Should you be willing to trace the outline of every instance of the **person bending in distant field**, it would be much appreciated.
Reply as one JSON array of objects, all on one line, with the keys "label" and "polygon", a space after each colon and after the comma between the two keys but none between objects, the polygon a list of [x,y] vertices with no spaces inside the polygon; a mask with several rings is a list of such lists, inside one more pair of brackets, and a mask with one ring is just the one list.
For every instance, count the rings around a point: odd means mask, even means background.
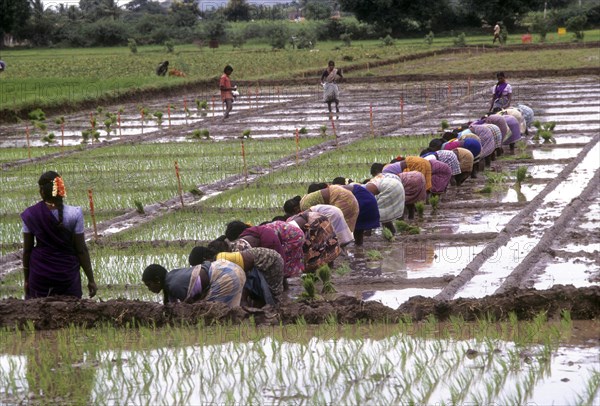
[{"label": "person bending in distant field", "polygon": [[234,69],[229,65],[224,68],[224,72],[220,79],[220,84],[221,98],[226,107],[224,115],[224,119],[228,118],[233,106],[233,94],[232,92],[236,90],[237,86],[231,86],[230,76]]},{"label": "person bending in distant field", "polygon": [[185,302],[190,303],[200,301],[219,302],[224,303],[230,307],[239,307],[246,278],[244,271],[239,265],[224,259],[220,259],[212,262],[207,261],[198,266],[175,269],[169,272],[159,264],[152,264],[144,269],[142,277],[143,282],[151,292],[157,293],[163,292],[163,303]]},{"label": "person bending in distant field", "polygon": [[26,209],[21,215],[23,226],[23,258],[25,299],[62,295],[82,298],[82,291],[80,269],[82,267],[88,280],[88,289],[90,298],[96,295],[97,290],[89,254],[85,241],[83,216],[81,208],[63,204],[63,199],[66,195],[66,190],[62,179],[59,174],[53,171],[47,171],[38,179],[39,191],[42,201]]},{"label": "person bending in distant field", "polygon": [[323,86],[324,90],[323,96],[323,100],[328,106],[328,110],[331,115],[332,112],[332,102],[335,102],[336,112],[339,112],[339,89],[336,83],[337,77],[344,79],[343,78],[342,70],[335,68],[335,63],[331,59],[328,63],[328,67],[323,72],[321,76],[321,82]]}]

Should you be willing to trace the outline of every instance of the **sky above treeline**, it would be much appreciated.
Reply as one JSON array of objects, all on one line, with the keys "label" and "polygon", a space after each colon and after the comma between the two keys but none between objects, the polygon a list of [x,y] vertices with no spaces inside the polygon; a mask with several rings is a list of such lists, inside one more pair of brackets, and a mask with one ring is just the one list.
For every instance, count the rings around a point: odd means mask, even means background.
[{"label": "sky above treeline", "polygon": [[[228,0],[200,0],[200,9],[209,9],[222,7],[227,4]],[[77,6],[79,5],[79,0],[44,0],[43,3],[46,8],[52,7],[55,8],[60,4],[64,4],[68,6],[74,5]],[[278,4],[291,3],[293,0],[246,0],[250,4],[273,5]],[[120,6],[124,6],[132,0],[117,0],[117,4]]]}]

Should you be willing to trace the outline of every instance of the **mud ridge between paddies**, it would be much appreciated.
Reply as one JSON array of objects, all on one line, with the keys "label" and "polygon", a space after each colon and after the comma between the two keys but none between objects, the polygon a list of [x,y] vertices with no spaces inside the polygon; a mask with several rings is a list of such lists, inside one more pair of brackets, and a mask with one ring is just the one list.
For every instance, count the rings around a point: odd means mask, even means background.
[{"label": "mud ridge between paddies", "polygon": [[163,305],[157,303],[126,300],[111,300],[103,302],[65,297],[52,297],[32,300],[6,299],[0,302],[0,326],[4,328],[48,330],[77,326],[87,328],[109,325],[120,327],[183,325],[238,324],[248,322],[259,324],[293,324],[298,322],[312,324],[329,323],[333,320],[342,324],[368,323],[373,322],[396,323],[403,320],[420,321],[433,315],[438,321],[444,321],[452,317],[461,317],[467,321],[485,319],[498,321],[507,320],[511,312],[521,320],[529,320],[544,312],[549,319],[559,319],[566,310],[574,320],[596,320],[600,314],[600,286],[577,288],[570,286],[557,285],[548,290],[515,290],[479,299],[461,299],[442,301],[420,296],[413,297],[396,311],[377,302],[366,302],[352,296],[340,296],[330,299],[292,301],[271,309],[230,308],[220,303],[201,302],[193,304],[178,303]]},{"label": "mud ridge between paddies", "polygon": [[[43,106],[44,111],[50,115],[72,113],[87,109],[94,109],[99,105],[111,105],[125,103],[138,102],[147,98],[168,97],[173,97],[181,93],[215,87],[218,82],[218,76],[213,78],[183,83],[167,87],[133,88],[119,93],[75,102],[67,101]],[[520,51],[530,51],[554,49],[595,48],[600,47],[600,42],[578,43],[513,45],[501,47],[469,46],[458,48],[453,47],[432,51],[417,53],[389,59],[379,59],[365,63],[350,63],[345,66],[345,72],[353,72],[446,54],[467,53],[476,51],[502,53]],[[345,83],[411,82],[446,80],[487,79],[494,76],[496,72],[480,72],[476,73],[443,75],[419,74],[346,78]],[[525,78],[591,75],[600,74],[600,66],[593,68],[558,69],[514,70],[507,69],[503,71],[510,77],[518,77]],[[253,85],[272,86],[311,85],[323,71],[318,69],[299,72],[297,77],[281,79],[270,79],[240,80],[235,82],[240,86]],[[30,111],[41,106],[32,104],[15,109],[0,109],[0,123],[14,123],[27,118]]]}]

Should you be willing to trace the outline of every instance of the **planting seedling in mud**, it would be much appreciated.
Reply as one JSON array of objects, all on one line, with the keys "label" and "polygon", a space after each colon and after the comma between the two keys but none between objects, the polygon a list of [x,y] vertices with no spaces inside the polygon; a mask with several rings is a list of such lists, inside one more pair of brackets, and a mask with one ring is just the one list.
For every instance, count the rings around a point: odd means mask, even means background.
[{"label": "planting seedling in mud", "polygon": [[201,265],[206,260],[221,259],[231,261],[244,269],[246,276],[246,282],[244,286],[244,293],[242,299],[242,303],[252,302],[252,307],[261,307],[265,305],[275,305],[280,302],[283,292],[283,273],[284,261],[280,254],[274,250],[260,247],[252,248],[237,252],[227,252],[229,247],[223,239],[219,245],[212,243],[207,247],[194,247],[190,253],[189,260],[191,266]]},{"label": "planting seedling in mud", "polygon": [[425,176],[421,172],[413,170],[406,172],[404,170],[406,166],[404,160],[386,165],[379,163],[372,164],[371,169],[371,174],[375,176],[381,173],[395,175],[400,179],[404,190],[404,205],[409,219],[413,219],[415,211],[415,204],[419,202],[425,203],[427,198],[426,183]]},{"label": "planting seedling in mud", "polygon": [[358,203],[359,207],[359,212],[354,232],[353,233],[356,246],[357,245],[362,245],[365,232],[370,234],[370,230],[378,228],[380,223],[380,217],[376,197],[361,184],[353,182],[352,179],[340,177],[335,177],[332,182],[333,185],[338,185],[352,192]]},{"label": "planting seedling in mud", "polygon": [[329,113],[332,114],[332,103],[335,103],[336,113],[339,113],[339,89],[336,83],[337,78],[343,79],[342,69],[335,68],[335,62],[331,60],[328,63],[328,67],[323,72],[321,76],[321,83],[323,87],[323,101],[327,104]]},{"label": "planting seedling in mud", "polygon": [[[347,225],[343,219],[343,215],[340,210],[332,206],[322,205],[318,205],[306,211],[299,212],[300,195],[295,197],[285,202],[284,207],[284,211],[288,214],[287,221],[297,226],[304,231],[305,237],[303,246],[304,258],[305,272],[313,272],[323,265],[328,264],[333,268],[333,261],[338,257],[341,252],[337,235],[333,225],[337,222],[343,222],[347,230]],[[331,217],[317,211],[321,207],[326,210],[329,209],[337,214]]]},{"label": "planting seedling in mud", "polygon": [[163,292],[163,304],[178,302],[192,303],[197,301],[220,302],[232,307],[239,307],[246,278],[244,271],[238,264],[225,260],[216,260],[212,262],[207,261],[198,266],[175,269],[169,272],[159,264],[151,264],[144,269],[141,279],[151,292],[156,293]]},{"label": "planting seedling in mud", "polygon": [[233,69],[230,65],[226,65],[224,69],[222,76],[221,76],[219,85],[221,93],[221,97],[222,101],[225,105],[225,110],[223,118],[224,119],[228,118],[230,113],[232,109],[234,97],[234,91],[237,91],[237,86],[232,86],[230,79]]},{"label": "planting seedling in mud", "polygon": [[405,197],[404,188],[399,177],[393,174],[388,173],[384,174],[379,174],[373,177],[365,186],[376,198],[378,206],[381,223],[383,227],[388,228],[394,235],[396,231],[393,222],[395,219],[400,218],[403,214],[405,206]]},{"label": "planting seedling in mud", "polygon": [[[352,192],[339,185],[328,185],[325,183],[314,183],[308,186],[308,193],[300,200],[298,211],[302,211],[310,209],[314,206],[321,205],[329,205],[334,206],[343,212],[343,217],[347,226],[347,230],[343,227],[338,234],[338,238],[341,246],[343,247],[354,240],[353,231],[355,230],[359,212],[359,204]],[[334,228],[338,231],[334,223]]]},{"label": "planting seedling in mud", "polygon": [[298,227],[283,221],[276,221],[270,222],[256,226],[251,226],[239,220],[235,220],[228,223],[225,232],[225,236],[231,243],[231,247],[233,251],[240,251],[252,247],[261,247],[273,249],[281,255],[284,261],[284,277],[296,277],[304,272],[303,253],[304,233]]},{"label": "planting seedling in mud", "polygon": [[82,297],[80,268],[83,268],[88,280],[88,289],[90,297],[95,296],[97,290],[89,254],[85,240],[83,214],[80,208],[63,204],[63,199],[66,195],[66,189],[63,181],[59,174],[53,171],[47,171],[38,179],[39,191],[42,201],[26,209],[21,215],[23,223],[23,266],[25,295],[26,299],[60,295]]}]

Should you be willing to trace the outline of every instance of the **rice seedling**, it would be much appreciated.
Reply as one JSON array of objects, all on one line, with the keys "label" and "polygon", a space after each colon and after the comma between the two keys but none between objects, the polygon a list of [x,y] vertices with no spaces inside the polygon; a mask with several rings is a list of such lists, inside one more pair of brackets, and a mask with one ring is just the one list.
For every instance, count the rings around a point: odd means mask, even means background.
[{"label": "rice seedling", "polygon": [[377,261],[383,259],[383,256],[380,251],[376,250],[371,250],[367,251],[367,256],[368,260],[375,261]]},{"label": "rice seedling", "polygon": [[556,126],[556,122],[541,123],[538,119],[531,124],[537,129],[536,135],[535,133],[533,140],[538,141],[541,137],[544,143],[557,143],[554,137],[553,132]]},{"label": "rice seedling", "polygon": [[145,214],[144,206],[139,200],[135,200],[134,202],[135,208],[136,206],[136,211],[140,214]]},{"label": "rice seedling", "polygon": [[352,270],[348,263],[342,263],[342,264],[335,267],[335,273],[340,276],[342,276],[346,275],[352,271]]},{"label": "rice seedling", "polygon": [[300,295],[301,298],[307,299],[311,300],[316,298],[316,283],[314,274],[303,274],[301,278],[302,284],[304,291]]},{"label": "rice seedling", "polygon": [[425,206],[424,202],[423,202],[420,201],[415,203],[415,209],[419,218],[422,219],[424,215]]},{"label": "rice seedling", "polygon": [[245,129],[244,131],[243,129],[242,136],[239,138],[249,139],[251,134],[251,130],[249,129]]},{"label": "rice seedling", "polygon": [[306,127],[301,127],[299,130],[299,134],[305,135],[308,134],[308,129],[307,131]]},{"label": "rice seedling", "polygon": [[335,293],[336,290],[331,281],[331,270],[328,265],[324,265],[317,269],[316,274],[322,283],[322,287],[321,292],[322,294]]},{"label": "rice seedling", "polygon": [[325,125],[323,125],[319,127],[321,137],[327,137],[327,126]]},{"label": "rice seedling", "polygon": [[391,230],[386,227],[383,227],[382,230],[382,235],[386,241],[390,242],[395,241],[395,239],[394,235]]},{"label": "rice seedling", "polygon": [[524,181],[527,175],[527,167],[525,166],[519,166],[516,171],[516,183],[519,185]]},{"label": "rice seedling", "polygon": [[431,206],[431,212],[432,214],[436,214],[438,209],[440,200],[440,196],[438,195],[433,195],[429,197],[429,203]]}]

